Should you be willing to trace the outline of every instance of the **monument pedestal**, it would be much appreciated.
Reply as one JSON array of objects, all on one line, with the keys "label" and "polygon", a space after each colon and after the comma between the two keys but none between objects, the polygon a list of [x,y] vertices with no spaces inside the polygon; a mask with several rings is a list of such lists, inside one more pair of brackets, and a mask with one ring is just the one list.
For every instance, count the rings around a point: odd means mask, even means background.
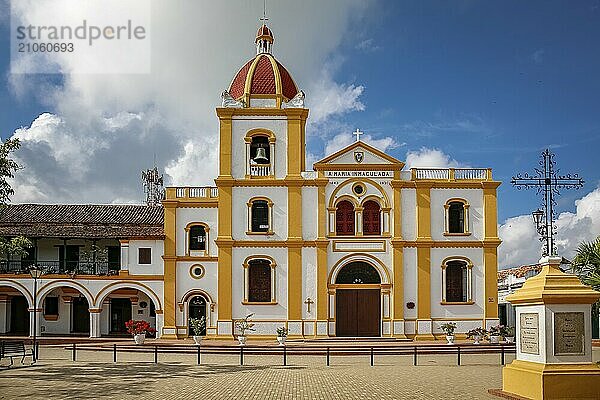
[{"label": "monument pedestal", "polygon": [[527,280],[523,287],[507,298],[516,308],[517,358],[503,369],[503,393],[531,399],[600,399],[600,367],[592,362],[591,333],[591,305],[600,297],[599,293],[582,284],[576,276],[561,272],[559,266],[561,261],[561,257],[547,257],[540,260],[543,269],[538,275]]}]

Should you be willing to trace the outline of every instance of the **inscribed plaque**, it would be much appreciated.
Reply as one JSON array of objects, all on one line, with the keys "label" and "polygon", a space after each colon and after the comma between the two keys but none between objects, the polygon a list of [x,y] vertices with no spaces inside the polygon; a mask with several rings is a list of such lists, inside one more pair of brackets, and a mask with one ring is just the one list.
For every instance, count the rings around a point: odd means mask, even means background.
[{"label": "inscribed plaque", "polygon": [[585,332],[584,319],[584,312],[561,312],[554,314],[554,355],[583,355],[584,353]]},{"label": "inscribed plaque", "polygon": [[521,353],[534,354],[539,354],[539,315],[536,313],[522,313],[520,316],[520,349]]}]

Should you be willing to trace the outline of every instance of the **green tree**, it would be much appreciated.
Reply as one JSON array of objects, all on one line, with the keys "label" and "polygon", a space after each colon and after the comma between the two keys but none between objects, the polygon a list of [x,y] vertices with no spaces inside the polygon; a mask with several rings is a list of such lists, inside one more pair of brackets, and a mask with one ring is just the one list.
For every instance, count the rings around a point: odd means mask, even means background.
[{"label": "green tree", "polygon": [[11,157],[11,153],[18,149],[20,146],[20,140],[16,139],[8,139],[1,143],[0,144],[0,205],[5,206],[10,200],[10,196],[14,195],[14,190],[8,181],[8,179],[14,178],[15,172],[21,168],[17,162]]},{"label": "green tree", "polygon": [[[19,140],[15,138],[6,140],[0,144],[0,213],[10,200],[10,196],[14,195],[14,190],[11,186],[9,180],[13,178],[16,171],[22,168],[10,155],[21,146]],[[31,248],[34,244],[30,240],[22,236],[18,236],[11,239],[4,238],[0,238],[0,253],[9,256],[24,257],[28,254],[27,249]]]},{"label": "green tree", "polygon": [[581,280],[584,283],[591,286],[596,290],[600,290],[600,236],[593,241],[580,243],[577,249],[576,254],[572,261],[571,268],[573,273],[577,275]]},{"label": "green tree", "polygon": [[[577,275],[583,283],[590,286],[595,290],[600,291],[600,236],[593,241],[580,243],[577,249],[576,254],[572,261],[571,268],[573,273]],[[598,301],[592,305],[592,323],[595,327],[600,313],[600,301]]]}]

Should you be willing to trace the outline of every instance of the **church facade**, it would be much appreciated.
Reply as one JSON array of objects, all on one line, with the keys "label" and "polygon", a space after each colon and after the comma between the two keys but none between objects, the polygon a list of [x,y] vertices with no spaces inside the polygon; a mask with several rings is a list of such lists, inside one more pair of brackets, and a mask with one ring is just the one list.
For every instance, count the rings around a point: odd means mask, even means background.
[{"label": "church facade", "polygon": [[288,327],[290,337],[367,336],[414,337],[427,340],[440,333],[439,325],[450,320],[458,323],[458,332],[497,323],[497,238],[496,190],[500,183],[493,180],[490,169],[403,169],[404,163],[361,141],[358,130],[356,142],[314,164],[314,170],[308,171],[305,164],[305,125],[310,112],[304,105],[304,93],[298,89],[289,72],[272,55],[273,33],[263,24],[256,37],[257,55],[242,67],[223,96],[223,105],[216,110],[220,123],[219,175],[216,188],[168,188],[165,202],[164,285],[165,306],[163,336],[175,338],[188,335],[187,321],[191,315],[205,315],[208,336],[230,336],[235,333],[232,321],[251,314],[257,330],[250,335],[273,337],[278,326]]},{"label": "church facade", "polygon": [[[274,338],[277,327],[286,326],[290,338],[351,337],[390,337],[426,340],[442,334],[441,324],[454,320],[458,333],[498,324],[497,283],[497,183],[488,168],[453,169],[425,168],[404,169],[404,163],[362,141],[357,129],[355,142],[309,167],[305,166],[306,124],[309,114],[303,94],[286,68],[272,56],[273,34],[266,25],[260,27],[255,41],[257,54],[237,72],[216,111],[219,120],[220,158],[216,187],[168,187],[162,207],[130,206],[75,206],[15,205],[0,217],[0,234],[7,237],[24,234],[36,242],[29,257],[0,261],[0,333],[16,332],[15,327],[32,332],[35,318],[38,334],[88,334],[93,337],[122,332],[128,318],[148,320],[163,338],[181,339],[190,335],[189,318],[205,316],[207,337],[230,338],[236,334],[234,320],[251,315],[256,329],[249,337]],[[32,264],[47,268],[38,292],[25,269]]]}]

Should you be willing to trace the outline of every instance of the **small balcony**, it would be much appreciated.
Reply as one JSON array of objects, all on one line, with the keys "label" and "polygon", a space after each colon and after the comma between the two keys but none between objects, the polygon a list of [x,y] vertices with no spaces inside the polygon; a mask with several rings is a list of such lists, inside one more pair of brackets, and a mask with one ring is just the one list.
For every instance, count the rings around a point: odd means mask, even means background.
[{"label": "small balcony", "polygon": [[31,266],[35,265],[42,268],[46,274],[73,275],[85,275],[110,276],[119,274],[120,266],[118,262],[98,261],[50,261],[14,260],[0,260],[0,274],[28,274]]},{"label": "small balcony", "polygon": [[175,201],[185,203],[204,203],[202,204],[210,203],[216,205],[218,201],[218,187],[168,187],[166,190],[166,201]]}]

